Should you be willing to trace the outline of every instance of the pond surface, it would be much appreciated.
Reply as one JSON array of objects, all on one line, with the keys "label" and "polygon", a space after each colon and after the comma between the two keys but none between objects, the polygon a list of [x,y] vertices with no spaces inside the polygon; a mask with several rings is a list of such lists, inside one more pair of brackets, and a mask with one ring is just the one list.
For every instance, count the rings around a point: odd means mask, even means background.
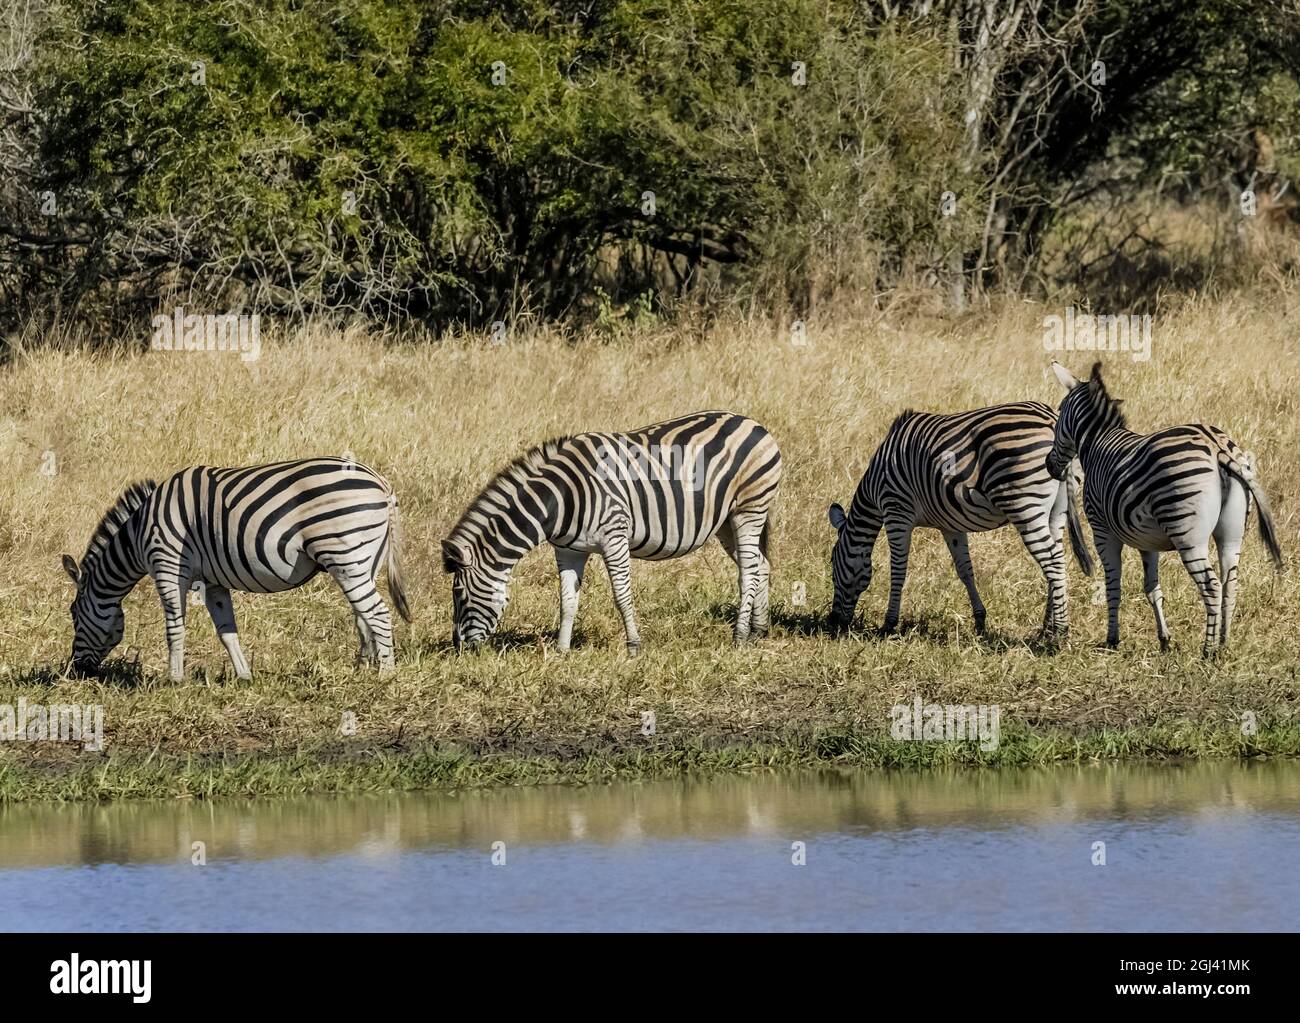
[{"label": "pond surface", "polygon": [[195,930],[1295,930],[1300,926],[1300,762],[1274,761],[924,773],[825,772],[564,788],[250,802],[16,806],[0,809],[0,930],[130,931]]}]

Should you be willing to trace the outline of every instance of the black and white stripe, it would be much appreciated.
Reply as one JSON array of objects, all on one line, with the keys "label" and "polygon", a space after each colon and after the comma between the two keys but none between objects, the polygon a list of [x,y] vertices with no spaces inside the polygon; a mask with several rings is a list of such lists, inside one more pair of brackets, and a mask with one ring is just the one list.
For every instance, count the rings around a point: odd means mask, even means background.
[{"label": "black and white stripe", "polygon": [[831,558],[835,593],[829,622],[837,632],[850,624],[858,601],[872,577],[872,549],[883,527],[890,549],[891,581],[889,603],[883,630],[891,633],[898,624],[913,529],[921,526],[941,530],[960,578],[968,592],[977,631],[984,631],[987,612],[977,592],[966,534],[1013,525],[1047,579],[1048,594],[1043,626],[1044,635],[1063,635],[1068,629],[1066,573],[1061,533],[1068,518],[1071,544],[1085,574],[1092,571],[1092,561],[1083,538],[1076,507],[1077,479],[1063,485],[1048,475],[1043,461],[1052,443],[1055,417],[1049,406],[1036,402],[1017,402],[955,414],[932,414],[906,411],[894,421],[860,482],[847,513],[837,503],[831,506],[828,517],[839,533]]},{"label": "black and white stripe", "polygon": [[[1255,480],[1253,459],[1217,428],[1200,424],[1174,427],[1144,436],[1128,431],[1117,400],[1109,397],[1096,362],[1086,384],[1055,362],[1052,370],[1066,389],[1047,466],[1055,477],[1076,454],[1085,473],[1084,504],[1105,573],[1108,614],[1108,646],[1118,646],[1122,547],[1128,545],[1142,552],[1145,593],[1153,612],[1161,648],[1168,649],[1169,637],[1158,578],[1159,551],[1177,550],[1205,605],[1206,621],[1203,652],[1207,657],[1227,641],[1235,604],[1238,563],[1252,496],[1258,506],[1259,530],[1275,566],[1281,568],[1281,554],[1265,495]],[[1210,563],[1209,542],[1213,536],[1218,554],[1218,578]]]},{"label": "black and white stripe", "polygon": [[627,433],[590,433],[550,440],[529,451],[496,476],[471,504],[442,545],[445,570],[453,574],[454,643],[476,645],[496,630],[507,602],[507,585],[514,567],[527,552],[547,541],[553,546],[560,577],[561,611],[557,647],[568,650],[587,558],[597,552],[606,563],[616,604],[624,623],[628,650],[635,654],[640,644],[630,586],[630,562],[632,558],[668,559],[692,552],[716,535],[739,568],[739,610],[734,632],[737,643],[767,630],[769,616],[767,539],[769,511],[776,497],[782,471],[780,451],[770,434],[755,421],[724,411],[699,412]]},{"label": "black and white stripe", "polygon": [[354,461],[324,457],[242,468],[190,467],[159,484],[150,481],[134,484],[123,493],[97,526],[81,564],[65,554],[62,564],[78,587],[71,609],[74,628],[73,663],[82,670],[94,670],[123,638],[122,600],[147,573],[154,580],[164,611],[172,680],[183,678],[186,595],[192,584],[201,583],[206,606],[239,678],[251,674],[239,644],[230,591],[277,592],[298,587],[322,570],[339,584],[353,610],[363,658],[378,660],[382,674],[393,670],[392,620],[374,582],[386,564],[390,594],[402,618],[410,620],[400,572],[400,528],[396,496],[384,478]]}]

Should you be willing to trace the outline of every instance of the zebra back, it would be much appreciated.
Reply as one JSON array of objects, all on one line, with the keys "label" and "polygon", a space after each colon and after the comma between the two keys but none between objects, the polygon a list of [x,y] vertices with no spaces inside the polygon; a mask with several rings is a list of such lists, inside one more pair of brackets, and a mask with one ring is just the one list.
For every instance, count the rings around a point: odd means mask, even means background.
[{"label": "zebra back", "polygon": [[560,548],[588,543],[611,517],[625,517],[630,531],[630,549],[633,557],[657,559],[682,555],[704,544],[738,507],[764,511],[774,501],[781,475],[780,452],[770,434],[755,421],[730,412],[710,411],[692,414],[623,433],[587,433],[556,438],[532,448],[496,475],[471,503],[451,531],[444,547],[444,566],[450,573],[470,563],[502,570],[514,565],[527,551],[547,540]]},{"label": "zebra back", "polygon": [[1057,487],[1046,470],[1045,457],[1051,448],[1055,415],[1050,407],[1040,402],[1028,401],[1002,404],[954,414],[924,413],[908,410],[896,418],[875,454],[855,496],[855,506],[874,508],[878,514],[913,512],[920,517],[918,523],[965,531],[994,528],[1004,520],[988,511],[988,502],[1013,495],[1047,498]]}]

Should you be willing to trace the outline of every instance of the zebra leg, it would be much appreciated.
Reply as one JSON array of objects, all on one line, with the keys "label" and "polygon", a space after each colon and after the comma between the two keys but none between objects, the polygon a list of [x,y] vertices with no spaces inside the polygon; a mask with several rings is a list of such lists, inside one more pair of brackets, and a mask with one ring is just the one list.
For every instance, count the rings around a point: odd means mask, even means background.
[{"label": "zebra leg", "polygon": [[1122,543],[1104,534],[1100,534],[1094,527],[1094,537],[1103,565],[1107,602],[1108,621],[1106,647],[1113,649],[1118,647],[1120,634],[1119,617],[1122,565]]},{"label": "zebra leg", "polygon": [[756,638],[767,636],[770,628],[770,563],[760,545],[757,552],[758,560],[755,577],[751,624],[751,635]]},{"label": "zebra leg", "polygon": [[238,636],[230,591],[223,587],[209,584],[204,586],[204,601],[206,607],[238,678],[243,679],[251,678],[250,667],[242,652]]},{"label": "zebra leg", "polygon": [[556,547],[555,555],[560,582],[560,596],[561,614],[557,642],[557,651],[567,652],[570,648],[574,622],[578,608],[583,575],[588,557],[587,553]]},{"label": "zebra leg", "polygon": [[886,521],[885,527],[890,550],[890,566],[891,570],[889,603],[881,631],[886,634],[894,633],[899,621],[902,595],[905,583],[913,528],[911,522]]},{"label": "zebra leg", "polygon": [[1227,646],[1231,624],[1235,608],[1239,558],[1249,510],[1249,495],[1243,487],[1233,479],[1229,485],[1219,519],[1213,534],[1218,554],[1219,576],[1222,589],[1220,628],[1220,645]]},{"label": "zebra leg", "polygon": [[608,573],[615,603],[624,623],[627,647],[630,656],[636,656],[640,646],[640,638],[636,623],[630,580],[630,564],[631,560],[627,522],[612,528],[607,527],[601,553]]},{"label": "zebra leg", "polygon": [[1219,574],[1222,590],[1220,625],[1220,645],[1224,646],[1228,644],[1231,622],[1235,609],[1238,566],[1240,551],[1240,539],[1234,544],[1227,541],[1217,541],[1219,568]]},{"label": "zebra leg", "polygon": [[180,581],[173,576],[169,581],[156,578],[156,588],[160,598],[164,612],[166,637],[169,653],[169,679],[174,682],[182,682],[184,677],[184,651],[187,583],[184,587]]},{"label": "zebra leg", "polygon": [[1209,657],[1216,652],[1219,640],[1218,627],[1222,595],[1220,583],[1211,566],[1208,543],[1180,548],[1178,553],[1197,587],[1206,609],[1206,621],[1203,656]]},{"label": "zebra leg", "polygon": [[358,632],[364,648],[366,637],[362,630],[363,626],[369,633],[373,653],[379,663],[379,673],[381,677],[392,674],[395,668],[391,619],[387,608],[375,585],[374,579],[360,566],[331,565],[322,565],[339,586],[358,620]]},{"label": "zebra leg", "polygon": [[373,636],[367,623],[362,617],[354,615],[354,622],[358,637],[359,647],[356,662],[358,666],[375,663],[377,659],[377,650]]},{"label": "zebra leg", "polygon": [[1158,577],[1158,551],[1141,551],[1144,570],[1144,588],[1148,602],[1153,610],[1161,651],[1168,651],[1170,644],[1170,636],[1163,610],[1163,596]]},{"label": "zebra leg", "polygon": [[944,532],[944,538],[950,552],[959,578],[966,588],[970,600],[976,632],[981,635],[985,634],[986,610],[977,591],[969,549],[967,534],[959,532]]},{"label": "zebra leg", "polygon": [[738,572],[738,611],[732,639],[737,645],[767,633],[769,626],[769,587],[770,568],[764,552],[762,535],[766,520],[765,516],[734,514],[718,533],[719,539],[737,566]]},{"label": "zebra leg", "polygon": [[1044,638],[1063,637],[1068,633],[1068,614],[1065,558],[1059,532],[1052,529],[1049,509],[1044,509],[1042,513],[1028,520],[1012,521],[1026,548],[1044,575],[1047,586],[1046,603],[1041,633]]},{"label": "zebra leg", "polygon": [[1218,542],[1219,577],[1222,589],[1221,608],[1219,631],[1219,641],[1221,646],[1227,646],[1232,619],[1235,609],[1240,541],[1235,544],[1228,542]]},{"label": "zebra leg", "polygon": [[1052,543],[1054,563],[1059,567],[1055,629],[1056,633],[1063,637],[1069,634],[1069,603],[1067,559],[1064,537],[1068,516],[1068,488],[1074,482],[1068,479],[1061,482],[1060,493],[1057,503],[1049,511],[1048,525]]}]

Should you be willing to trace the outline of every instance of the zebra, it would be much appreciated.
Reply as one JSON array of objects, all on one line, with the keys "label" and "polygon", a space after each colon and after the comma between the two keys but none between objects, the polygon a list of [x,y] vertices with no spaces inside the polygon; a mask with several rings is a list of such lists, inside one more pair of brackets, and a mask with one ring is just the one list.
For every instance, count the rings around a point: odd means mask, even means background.
[{"label": "zebra", "polygon": [[1048,476],[1042,460],[1052,443],[1055,416],[1049,405],[1026,400],[952,414],[935,414],[906,410],[895,419],[858,485],[847,514],[837,502],[829,507],[829,520],[838,533],[831,559],[834,594],[829,624],[833,633],[843,632],[851,622],[861,593],[869,586],[872,575],[872,550],[882,527],[889,541],[891,574],[889,603],[882,631],[887,635],[897,628],[913,530],[918,526],[940,529],[970,600],[976,632],[985,633],[986,610],[975,585],[967,534],[1012,524],[1046,577],[1048,594],[1042,629],[1044,638],[1063,637],[1069,632],[1065,559],[1061,541],[1062,527],[1067,521],[1072,549],[1086,575],[1094,569],[1077,513],[1078,478],[1062,485]]},{"label": "zebra", "polygon": [[532,549],[547,541],[553,546],[560,584],[560,619],[556,647],[568,652],[586,563],[592,552],[602,555],[624,628],[628,653],[634,657],[641,646],[630,585],[630,559],[662,560],[689,554],[715,536],[738,567],[739,606],[733,634],[737,645],[767,632],[769,625],[768,519],[782,475],[781,453],[770,433],[750,418],[724,411],[703,411],[624,433],[586,433],[549,440],[529,450],[496,475],[472,502],[441,545],[444,570],[453,575],[454,648],[475,648],[496,630],[507,603],[507,585],[515,565]]},{"label": "zebra", "polygon": [[[1053,372],[1066,390],[1045,468],[1057,479],[1076,454],[1084,471],[1084,504],[1104,570],[1108,612],[1107,647],[1118,647],[1122,546],[1128,545],[1141,551],[1144,570],[1144,590],[1153,613],[1161,651],[1169,649],[1170,636],[1163,612],[1163,597],[1158,578],[1159,551],[1177,550],[1206,607],[1203,655],[1209,657],[1226,644],[1235,605],[1238,563],[1252,496],[1258,508],[1258,529],[1276,569],[1282,569],[1282,556],[1267,500],[1255,477],[1254,459],[1218,428],[1201,424],[1178,426],[1145,436],[1128,431],[1119,400],[1110,397],[1101,376],[1101,362],[1095,363],[1085,384],[1057,362],[1052,363]],[[1208,557],[1211,536],[1217,548],[1219,576],[1215,576]]]},{"label": "zebra", "polygon": [[397,499],[384,477],[351,459],[322,457],[241,468],[190,467],[180,470],[160,485],[152,480],[134,483],[124,491],[95,528],[81,563],[64,554],[62,565],[77,587],[71,610],[74,633],[72,665],[92,674],[122,639],[124,630],[123,599],[146,574],[153,578],[164,612],[171,681],[183,680],[186,597],[193,583],[201,584],[203,600],[238,678],[251,678],[250,666],[240,647],[230,591],[279,592],[298,587],[322,570],[335,579],[352,608],[360,644],[359,660],[378,661],[383,676],[394,669],[392,626],[388,609],[374,586],[378,571],[386,563],[390,596],[403,619],[411,621],[400,568],[400,524]]}]

